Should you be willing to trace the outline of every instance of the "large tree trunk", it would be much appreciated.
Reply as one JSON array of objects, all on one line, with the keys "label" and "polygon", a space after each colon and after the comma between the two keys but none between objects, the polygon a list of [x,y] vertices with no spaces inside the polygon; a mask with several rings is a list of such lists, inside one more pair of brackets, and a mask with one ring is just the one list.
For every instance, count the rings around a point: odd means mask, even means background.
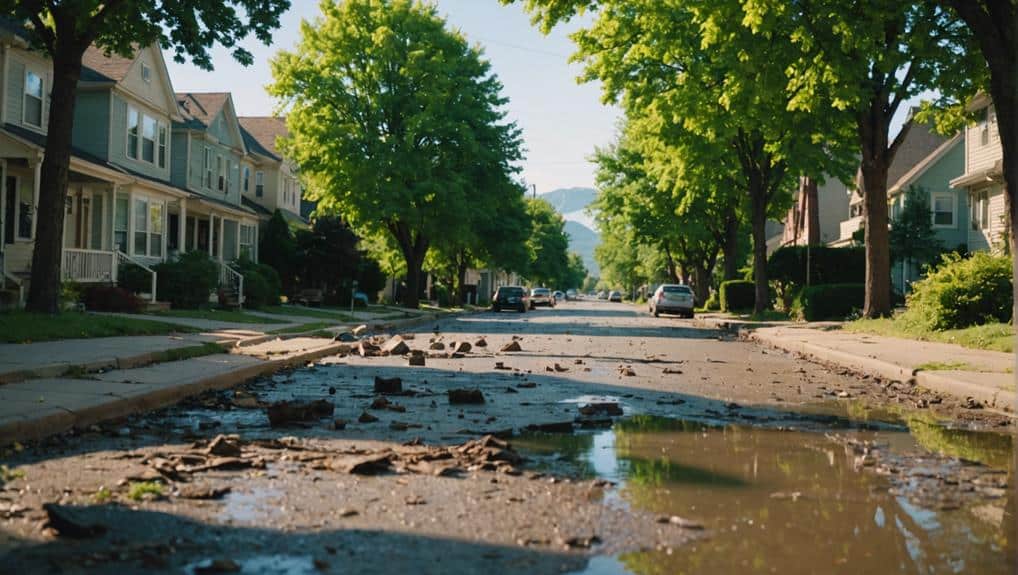
[{"label": "large tree trunk", "polygon": [[66,192],[68,187],[69,171],[75,103],[82,63],[82,51],[76,51],[70,42],[59,42],[53,58],[53,86],[50,94],[47,145],[42,165],[39,192],[39,204],[35,214],[36,222],[36,234],[32,262],[30,287],[26,306],[29,311],[44,313],[55,313],[59,311],[59,300],[61,284],[61,263]]},{"label": "large tree trunk", "polygon": [[893,156],[888,149],[888,124],[884,119],[881,104],[875,100],[869,113],[861,115],[857,128],[861,142],[861,186],[863,193],[863,201],[865,225],[865,250],[866,254],[864,316],[869,318],[884,317],[891,314],[891,290],[887,190],[887,176],[889,164]]},{"label": "large tree trunk", "polygon": [[466,303],[466,291],[465,280],[468,267],[467,257],[465,253],[461,252],[457,259],[456,292],[456,299],[457,305],[462,305]]},{"label": "large tree trunk", "polygon": [[807,228],[806,242],[810,245],[820,245],[821,239],[819,218],[818,187],[817,182],[814,178],[808,177],[803,177],[801,183],[800,192],[803,196],[805,210],[803,223]]},{"label": "large tree trunk", "polygon": [[724,256],[724,262],[723,279],[726,281],[736,279],[738,276],[739,263],[738,259],[739,243],[739,233],[740,229],[738,216],[734,212],[734,207],[732,213],[727,219],[725,225],[725,236],[722,248],[722,252]]},{"label": "large tree trunk", "polygon": [[755,296],[754,305],[754,314],[760,314],[768,308],[769,302],[768,280],[766,267],[767,261],[766,231],[767,211],[767,190],[760,178],[751,177],[749,188],[751,198],[753,251],[753,271]]},{"label": "large tree trunk", "polygon": [[420,302],[421,279],[423,262],[429,244],[419,233],[415,235],[404,222],[389,223],[388,228],[395,238],[404,257],[406,265],[406,292],[403,298],[403,306],[408,309],[418,309]]}]

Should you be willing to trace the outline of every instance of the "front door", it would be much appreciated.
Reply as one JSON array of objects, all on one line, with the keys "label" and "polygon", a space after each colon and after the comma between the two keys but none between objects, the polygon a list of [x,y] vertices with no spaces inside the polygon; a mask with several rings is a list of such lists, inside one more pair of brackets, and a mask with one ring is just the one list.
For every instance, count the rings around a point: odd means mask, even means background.
[{"label": "front door", "polygon": [[209,220],[197,220],[197,250],[209,253]]},{"label": "front door", "polygon": [[4,189],[5,214],[4,215],[4,244],[13,244],[15,240],[15,223],[17,203],[17,178],[13,176],[7,176]]}]

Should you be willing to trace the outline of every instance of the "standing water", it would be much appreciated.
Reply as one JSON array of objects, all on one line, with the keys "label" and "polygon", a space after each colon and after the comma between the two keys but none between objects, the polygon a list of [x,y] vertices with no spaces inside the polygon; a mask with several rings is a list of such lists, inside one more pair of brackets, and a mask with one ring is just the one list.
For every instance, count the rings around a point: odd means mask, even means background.
[{"label": "standing water", "polygon": [[[704,537],[682,548],[645,551],[593,558],[586,572],[599,574],[758,573],[1015,573],[1014,493],[999,486],[1013,485],[1012,441],[1008,435],[964,433],[915,422],[911,433],[891,431],[853,432],[849,438],[833,438],[820,433],[727,426],[709,426],[692,422],[639,416],[617,423],[612,430],[577,436],[533,435],[515,443],[550,465],[567,465],[585,475],[602,477],[618,483],[607,502],[663,516],[679,516],[703,524]],[[845,445],[882,445],[888,462],[878,465]],[[923,447],[956,457],[930,457]],[[893,469],[894,482],[885,471]],[[973,458],[990,467],[975,465]]]}]

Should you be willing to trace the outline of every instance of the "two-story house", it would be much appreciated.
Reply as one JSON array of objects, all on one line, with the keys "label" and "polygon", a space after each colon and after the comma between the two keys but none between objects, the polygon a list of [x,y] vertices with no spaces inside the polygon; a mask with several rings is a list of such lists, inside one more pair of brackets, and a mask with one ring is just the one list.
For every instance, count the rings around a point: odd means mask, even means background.
[{"label": "two-story house", "polygon": [[262,212],[264,222],[278,209],[291,225],[304,226],[308,223],[301,215],[302,189],[295,165],[286,159],[277,146],[277,140],[288,135],[285,118],[275,117],[241,117],[239,120],[248,151],[248,156],[242,168],[242,194],[246,204]]},{"label": "two-story house", "polygon": [[182,120],[173,125],[174,160],[171,178],[175,185],[193,192],[184,211],[176,215],[181,229],[179,248],[186,251],[199,250],[224,263],[242,257],[257,258],[258,213],[242,205],[243,166],[247,161],[247,149],[241,132],[231,95],[227,93],[183,93],[176,96]]},{"label": "two-story house", "polygon": [[981,94],[969,104],[969,109],[977,114],[977,121],[964,129],[964,169],[962,174],[950,181],[951,187],[964,190],[968,205],[967,245],[970,251],[989,250],[995,251],[1003,249],[1007,226],[1007,211],[1005,205],[1003,173],[1003,155],[995,109],[990,98]]}]

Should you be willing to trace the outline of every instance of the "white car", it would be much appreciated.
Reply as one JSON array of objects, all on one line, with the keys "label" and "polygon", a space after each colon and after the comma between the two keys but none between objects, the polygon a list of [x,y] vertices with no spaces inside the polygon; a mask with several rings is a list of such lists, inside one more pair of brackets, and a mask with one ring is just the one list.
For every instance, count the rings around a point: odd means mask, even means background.
[{"label": "white car", "polygon": [[695,298],[690,287],[682,284],[664,284],[659,286],[650,299],[649,304],[649,311],[656,318],[662,313],[674,314],[694,318]]}]

